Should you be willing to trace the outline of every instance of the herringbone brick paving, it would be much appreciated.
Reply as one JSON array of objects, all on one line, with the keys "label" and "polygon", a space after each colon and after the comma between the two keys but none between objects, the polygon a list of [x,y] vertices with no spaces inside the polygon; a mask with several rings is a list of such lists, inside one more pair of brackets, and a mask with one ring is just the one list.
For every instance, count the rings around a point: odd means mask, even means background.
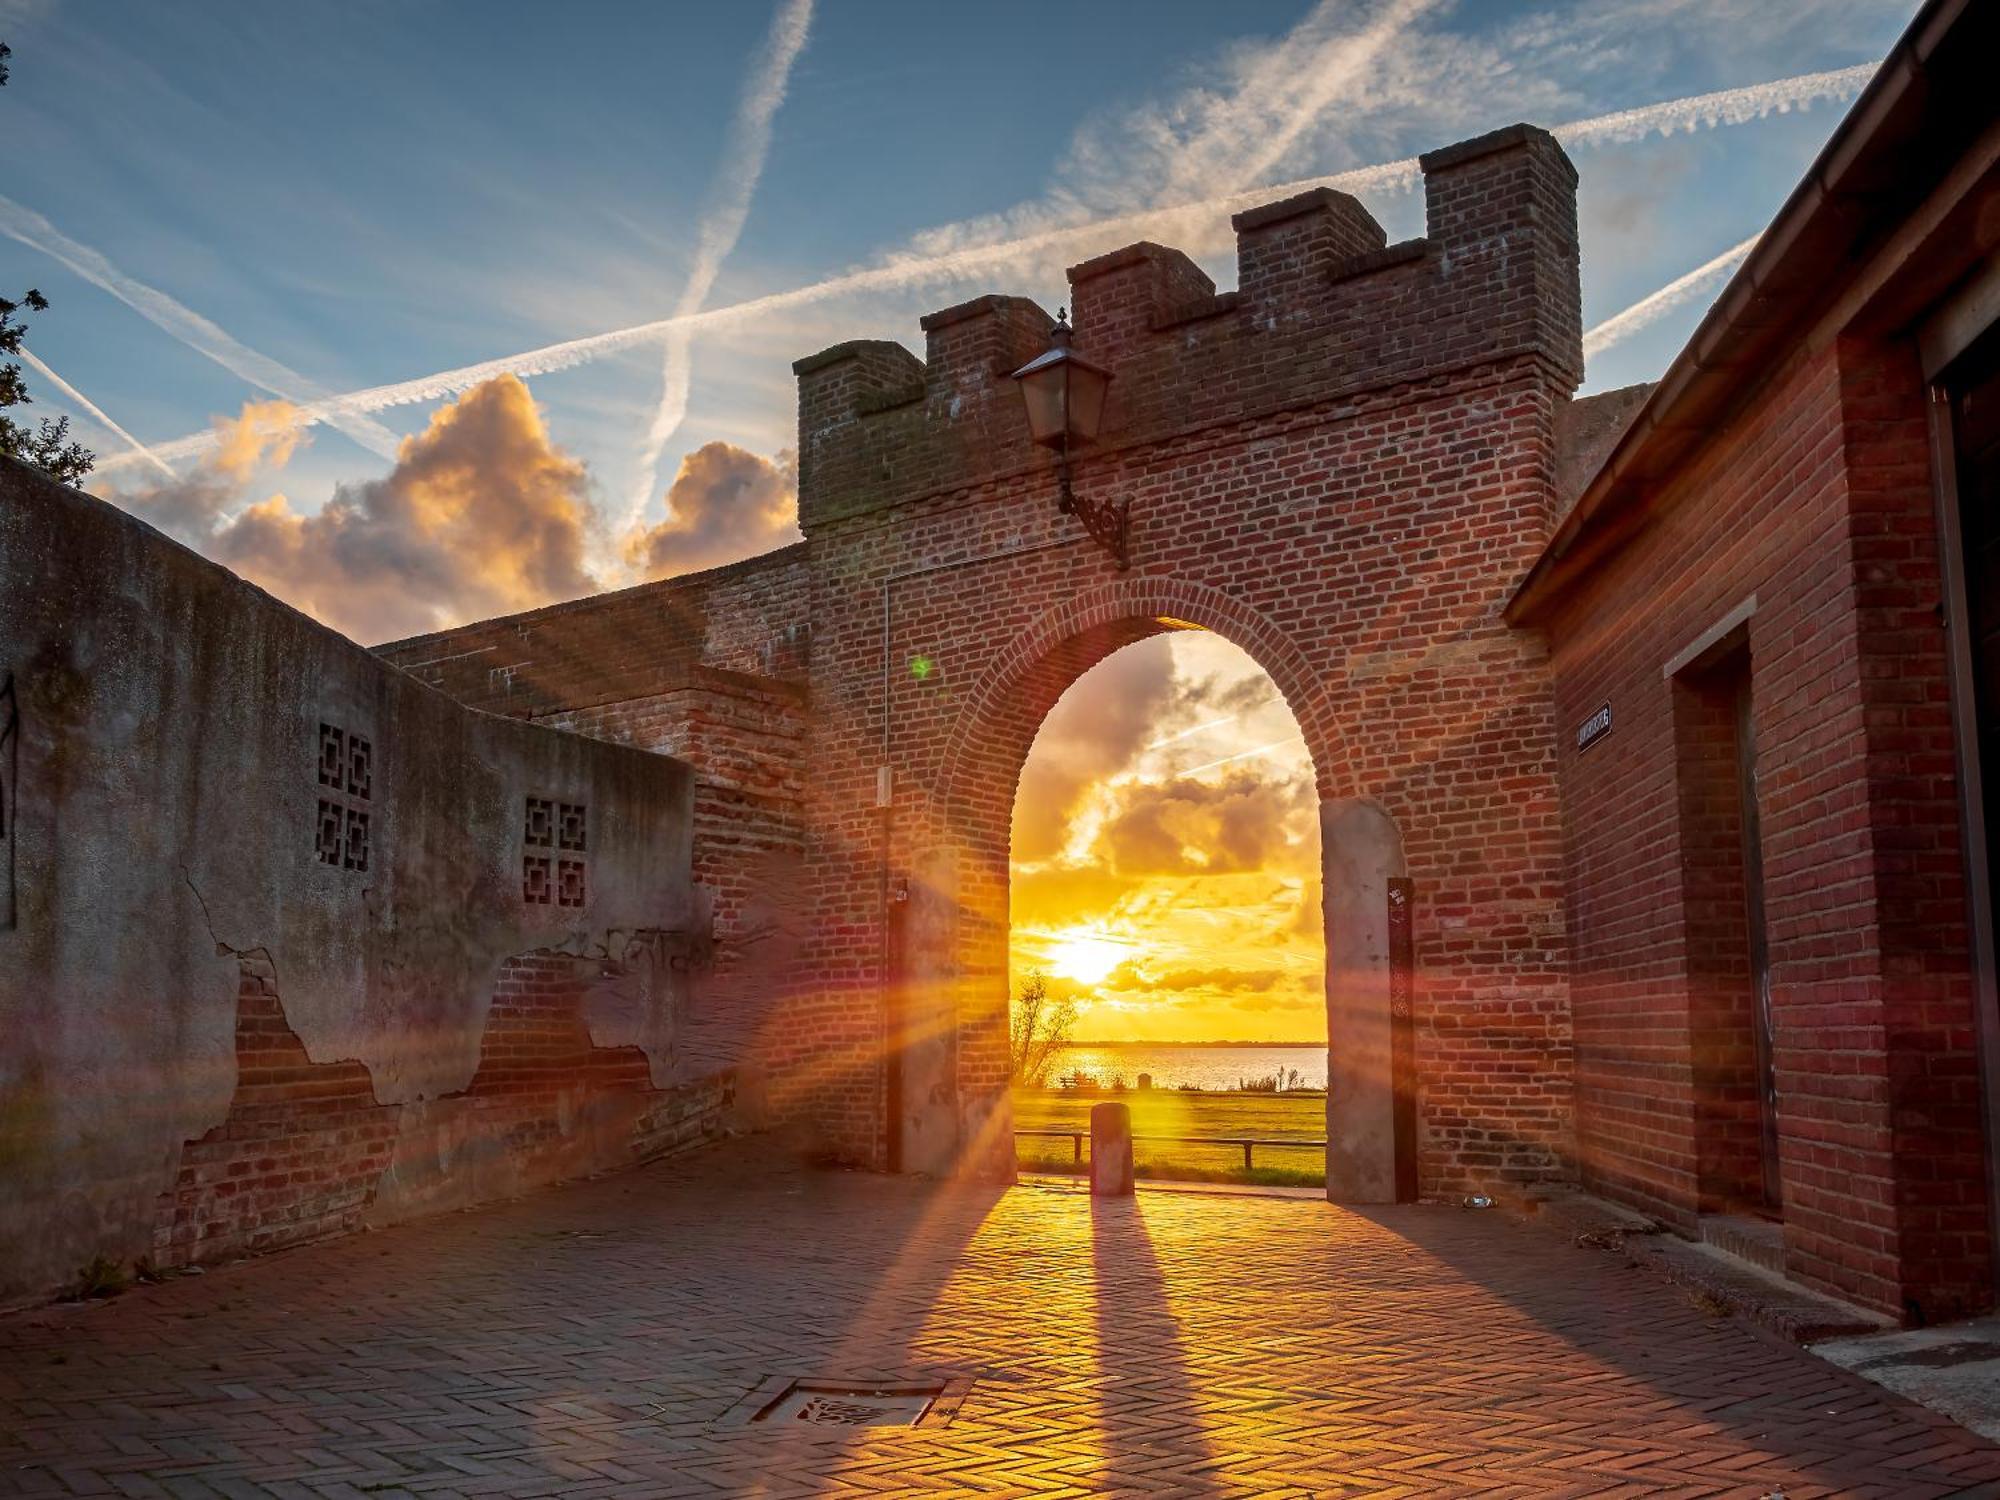
[{"label": "herringbone brick paving", "polygon": [[[1425,1207],[1354,1213],[1314,1202],[1158,1194],[1103,1208],[1070,1191],[941,1189],[914,1180],[790,1170],[746,1143],[484,1210],[273,1256],[98,1303],[0,1319],[0,1494],[161,1496],[904,1495],[1332,1495],[1867,1496],[2000,1495],[2000,1453],[1957,1427],[1696,1305],[1642,1271],[1496,1214]],[[715,1420],[766,1376],[977,1377],[949,1428],[719,1427]]]}]

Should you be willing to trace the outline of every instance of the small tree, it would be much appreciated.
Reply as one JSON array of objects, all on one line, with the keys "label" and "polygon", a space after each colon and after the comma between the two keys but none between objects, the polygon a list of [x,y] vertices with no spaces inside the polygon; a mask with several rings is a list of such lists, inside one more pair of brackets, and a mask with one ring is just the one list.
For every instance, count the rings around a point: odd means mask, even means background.
[{"label": "small tree", "polygon": [[1068,1042],[1079,1012],[1074,998],[1050,999],[1046,977],[1038,971],[1030,973],[1022,984],[1010,1014],[1010,1081],[1028,1087],[1044,1087],[1056,1050]]},{"label": "small tree", "polygon": [[[93,468],[95,455],[68,439],[68,418],[42,419],[35,429],[0,414],[0,453],[30,462],[63,483],[74,483]],[[0,297],[0,356],[18,355],[26,328],[13,317],[21,307],[39,313],[49,306],[38,290],[30,288],[18,303]],[[0,411],[30,402],[18,363],[0,364]],[[6,63],[12,51],[0,42],[0,86],[9,78]]]},{"label": "small tree", "polygon": [[[32,463],[63,483],[73,483],[92,470],[95,455],[68,438],[68,417],[43,418],[35,428],[0,414],[0,453]],[[19,303],[0,297],[0,355],[17,355],[26,328],[13,317],[21,307],[40,312],[49,305],[38,290],[30,288]],[[11,362],[0,366],[0,411],[30,402],[19,365]]]}]

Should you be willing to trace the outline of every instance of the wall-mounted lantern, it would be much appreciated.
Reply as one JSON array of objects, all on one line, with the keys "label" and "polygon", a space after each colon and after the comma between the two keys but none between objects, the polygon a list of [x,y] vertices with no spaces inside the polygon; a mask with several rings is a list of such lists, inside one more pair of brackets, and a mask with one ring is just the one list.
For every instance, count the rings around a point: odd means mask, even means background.
[{"label": "wall-mounted lantern", "polygon": [[1095,442],[1100,428],[1111,372],[1070,348],[1071,330],[1062,310],[1051,334],[1051,349],[1013,373],[1023,395],[1033,441],[1057,450],[1060,511],[1078,515],[1091,537],[1113,554],[1121,568],[1128,566],[1128,506],[1117,501],[1098,504],[1074,494],[1070,468],[1070,446]]}]

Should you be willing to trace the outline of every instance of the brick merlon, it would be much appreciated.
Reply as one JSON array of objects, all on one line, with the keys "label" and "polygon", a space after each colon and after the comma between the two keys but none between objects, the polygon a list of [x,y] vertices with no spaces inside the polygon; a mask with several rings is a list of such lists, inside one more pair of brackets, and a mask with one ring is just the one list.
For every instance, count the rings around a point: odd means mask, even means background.
[{"label": "brick merlon", "polygon": [[1206,277],[1183,252],[1154,242],[1140,241],[1071,266],[1067,271],[1067,279],[1072,287],[1125,268],[1146,263],[1192,268],[1211,293],[1214,289],[1212,279]]},{"label": "brick merlon", "polygon": [[1420,169],[1427,174],[1456,167],[1488,155],[1529,145],[1542,144],[1552,149],[1568,170],[1571,182],[1577,181],[1576,170],[1554,136],[1543,128],[1524,123],[1515,123],[1477,137],[1422,154],[1418,158]]},{"label": "brick merlon", "polygon": [[919,326],[928,333],[983,315],[1004,313],[1035,314],[1047,320],[1052,327],[1054,321],[1031,299],[1001,294],[986,294],[922,316]]},{"label": "brick merlon", "polygon": [[1233,215],[1231,221],[1232,228],[1238,233],[1260,229],[1312,212],[1330,210],[1367,214],[1359,201],[1350,195],[1325,186],[1321,186],[1279,201],[1244,210]]},{"label": "brick merlon", "polygon": [[845,360],[863,357],[871,353],[881,354],[893,350],[915,363],[915,356],[894,340],[854,339],[842,342],[793,362],[792,369],[795,376],[802,376],[837,364]]}]

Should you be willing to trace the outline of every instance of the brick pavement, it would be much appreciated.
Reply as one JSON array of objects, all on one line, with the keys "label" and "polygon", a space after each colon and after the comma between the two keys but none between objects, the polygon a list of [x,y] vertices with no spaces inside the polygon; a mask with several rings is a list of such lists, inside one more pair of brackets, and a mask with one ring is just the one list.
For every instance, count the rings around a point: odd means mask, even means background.
[{"label": "brick pavement", "polygon": [[[749,1144],[500,1205],[247,1262],[98,1303],[0,1318],[0,1493],[206,1496],[1099,1494],[1240,1495],[2000,1495],[2000,1453],[1951,1424],[1695,1304],[1638,1269],[1498,1215],[1419,1207],[1353,1213],[1308,1201],[1160,1194],[1099,1210],[1073,1191],[939,1189],[911,1179],[767,1169]],[[949,1427],[826,1429],[795,1422],[727,1428],[717,1420],[767,1376],[973,1377],[976,1382]]]}]

